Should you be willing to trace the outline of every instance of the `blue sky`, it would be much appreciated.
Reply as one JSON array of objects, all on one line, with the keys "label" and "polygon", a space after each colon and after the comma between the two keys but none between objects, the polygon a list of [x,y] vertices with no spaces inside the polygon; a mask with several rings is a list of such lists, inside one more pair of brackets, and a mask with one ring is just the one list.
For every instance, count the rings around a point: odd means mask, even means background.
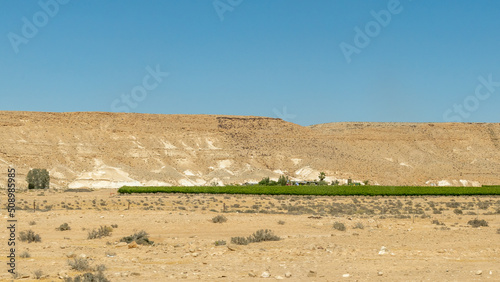
[{"label": "blue sky", "polygon": [[69,112],[78,111],[125,111],[142,113],[251,115],[277,117],[303,125],[347,121],[396,122],[500,122],[500,1],[452,1],[408,0],[353,1],[247,0],[117,1],[42,0],[38,1],[1,1],[0,6],[0,110]]}]

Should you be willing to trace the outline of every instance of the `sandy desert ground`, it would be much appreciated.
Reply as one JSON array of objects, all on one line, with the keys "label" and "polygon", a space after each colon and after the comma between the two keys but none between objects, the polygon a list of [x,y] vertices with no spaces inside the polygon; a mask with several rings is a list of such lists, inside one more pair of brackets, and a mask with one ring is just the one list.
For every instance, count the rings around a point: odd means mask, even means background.
[{"label": "sandy desert ground", "polygon": [[[45,281],[58,281],[85,273],[71,268],[68,262],[78,258],[86,259],[92,267],[105,266],[104,275],[111,281],[213,280],[222,281],[272,280],[279,279],[296,281],[500,281],[500,197],[491,196],[471,197],[327,197],[157,194],[139,195],[118,195],[114,188],[92,191],[26,191],[17,193],[17,203],[21,210],[17,211],[18,227],[17,232],[31,230],[40,235],[41,242],[18,242],[17,253],[18,279],[34,281],[37,274]],[[260,229],[271,229],[282,240],[239,245],[231,244],[231,237],[248,236]],[[150,234],[153,245],[133,248],[125,243],[120,243],[120,239],[142,230]],[[104,226],[115,226],[110,236],[99,239],[88,239],[88,231]],[[488,227],[473,228],[467,222],[475,218],[487,220]],[[12,279],[4,263],[0,280],[5,281]],[[214,224],[211,219],[218,215],[226,216],[227,222]],[[8,234],[5,227],[1,234],[5,254]],[[342,231],[332,228],[335,222],[344,223],[346,230]],[[57,231],[57,227],[66,222],[71,230]],[[216,240],[225,240],[227,245],[215,246]],[[21,253],[29,253],[30,257],[20,258]],[[2,216],[6,219],[6,212],[2,209]]]}]

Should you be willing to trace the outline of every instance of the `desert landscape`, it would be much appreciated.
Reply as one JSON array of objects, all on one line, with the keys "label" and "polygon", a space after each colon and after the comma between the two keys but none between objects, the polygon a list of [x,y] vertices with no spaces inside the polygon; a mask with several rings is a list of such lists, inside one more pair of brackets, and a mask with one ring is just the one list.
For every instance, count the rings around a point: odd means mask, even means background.
[{"label": "desert landscape", "polygon": [[[284,279],[295,281],[497,281],[500,277],[500,196],[444,197],[345,197],[173,194],[119,195],[115,189],[67,189],[69,190],[18,191],[18,231],[31,231],[40,236],[40,242],[19,242],[17,279],[57,281],[100,270],[109,281],[221,280],[228,281],[243,281],[259,279]],[[280,240],[237,245],[231,242],[232,237],[248,236],[261,229],[271,230]],[[153,244],[140,245],[119,241],[124,237],[140,232],[145,230]],[[113,230],[101,238],[89,239],[90,232],[106,226]],[[1,279],[7,281],[12,278],[4,270]],[[2,228],[2,241],[8,237],[7,230]],[[88,263],[88,270],[79,264],[73,267],[75,260],[83,264]],[[223,217],[225,222],[213,222]],[[488,226],[481,226],[485,221]]]},{"label": "desert landscape", "polygon": [[[342,186],[349,179],[362,185],[367,181],[373,185],[468,186],[494,185],[500,183],[499,124],[435,123],[337,123],[302,126],[274,118],[239,116],[128,114],[114,113],[62,113],[0,112],[0,169],[5,171],[0,187],[6,188],[9,167],[16,169],[16,274],[11,276],[6,270],[0,275],[1,280],[94,281],[234,280],[283,279],[299,281],[421,281],[500,280],[500,196],[314,196],[213,194],[120,194],[117,188],[127,185],[139,186],[218,186],[256,182],[265,177],[287,176],[294,181],[317,181],[319,172],[324,172],[326,184],[336,181]],[[34,168],[47,169],[50,175],[50,189],[27,189],[26,175]],[[8,229],[3,228],[2,239],[6,243],[10,235]],[[3,208],[1,214],[8,225],[9,213]]]}]

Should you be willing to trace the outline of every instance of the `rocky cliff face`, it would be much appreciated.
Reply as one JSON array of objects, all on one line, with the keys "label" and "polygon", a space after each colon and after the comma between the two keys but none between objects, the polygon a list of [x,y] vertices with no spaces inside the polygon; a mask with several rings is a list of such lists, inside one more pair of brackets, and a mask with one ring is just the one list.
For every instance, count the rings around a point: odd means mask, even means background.
[{"label": "rocky cliff face", "polygon": [[32,168],[46,168],[50,171],[52,188],[78,188],[82,187],[113,188],[125,185],[198,185],[255,182],[266,176],[277,178],[281,173],[300,180],[316,180],[320,171],[325,171],[328,180],[351,178],[358,181],[368,180],[374,184],[401,185],[472,185],[500,183],[500,124],[432,123],[334,123],[304,127],[278,119],[261,117],[198,115],[164,115],[109,113],[68,113],[0,112],[0,169],[4,188],[8,166],[16,167],[23,187],[25,175]]}]

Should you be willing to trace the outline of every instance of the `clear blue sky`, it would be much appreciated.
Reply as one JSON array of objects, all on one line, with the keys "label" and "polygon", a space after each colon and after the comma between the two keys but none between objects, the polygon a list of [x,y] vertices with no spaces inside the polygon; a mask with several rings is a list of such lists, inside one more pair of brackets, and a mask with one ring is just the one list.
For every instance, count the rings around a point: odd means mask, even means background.
[{"label": "clear blue sky", "polygon": [[[47,111],[63,112],[82,111],[126,111],[142,113],[251,115],[278,117],[303,125],[331,122],[358,121],[440,122],[447,121],[482,122],[500,122],[500,1],[442,1],[418,0],[342,1],[256,0],[100,1],[43,0],[38,1],[2,1],[0,12],[0,110]],[[358,51],[346,56],[342,43]],[[149,74],[158,68],[160,72],[155,78]],[[371,11],[380,15],[378,21]],[[128,102],[122,100],[123,95],[128,96]],[[356,27],[364,34],[357,34]]]}]

